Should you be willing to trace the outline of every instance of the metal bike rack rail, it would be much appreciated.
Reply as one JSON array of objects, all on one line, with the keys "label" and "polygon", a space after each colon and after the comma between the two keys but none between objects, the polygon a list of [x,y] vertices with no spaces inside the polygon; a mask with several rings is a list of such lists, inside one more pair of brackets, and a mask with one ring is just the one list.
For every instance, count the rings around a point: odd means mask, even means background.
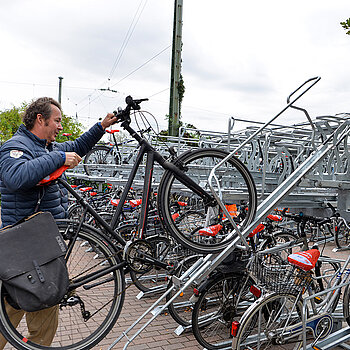
[{"label": "metal bike rack rail", "polygon": [[[199,258],[197,262],[179,278],[172,277],[173,285],[126,330],[112,343],[108,349],[111,349],[124,338],[128,339],[123,349],[126,349],[131,342],[171,303],[182,293],[194,283],[198,284],[209,274],[216,269],[219,264],[237,247],[245,248],[247,244],[245,239],[248,235],[281,200],[290,193],[293,188],[298,185],[302,178],[310,172],[316,165],[326,157],[329,152],[334,152],[348,136],[350,131],[348,119],[327,137],[321,144],[317,145],[311,140],[313,150],[303,162],[258,206],[256,215],[252,223],[241,232],[230,216],[220,199],[220,193],[215,192],[221,187],[218,181],[215,177],[215,172],[220,164],[213,169],[208,180],[210,186],[213,194],[217,199],[226,216],[231,222],[235,230],[231,234],[232,242],[219,254],[210,254],[204,257]],[[288,108],[292,106],[295,102],[320,80],[318,76],[307,81],[291,94],[290,96],[294,95],[300,88],[311,82],[311,86],[307,87],[300,95],[291,102],[285,108],[262,127],[254,132],[251,136],[232,152],[231,157],[274,121],[280,115]],[[148,321],[143,324],[139,330],[129,337],[129,333],[150,313],[154,314]],[[160,307],[157,306],[165,299],[167,295],[175,290],[175,293],[170,300]],[[212,185],[212,179],[216,180],[216,187]],[[311,125],[313,134],[315,127]],[[308,118],[309,121],[312,125],[312,120]],[[220,163],[224,163],[225,159]]]}]

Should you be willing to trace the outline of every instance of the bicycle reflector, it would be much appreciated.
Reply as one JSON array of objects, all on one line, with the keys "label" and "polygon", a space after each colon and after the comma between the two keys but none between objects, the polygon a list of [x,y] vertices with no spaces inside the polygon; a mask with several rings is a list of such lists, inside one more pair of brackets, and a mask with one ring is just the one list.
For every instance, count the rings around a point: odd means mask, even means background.
[{"label": "bicycle reflector", "polygon": [[240,324],[238,321],[233,321],[232,324],[231,331],[231,335],[234,337],[236,337]]},{"label": "bicycle reflector", "polygon": [[253,284],[250,288],[250,292],[256,297],[258,298],[260,297],[262,293],[260,289],[254,285]]}]

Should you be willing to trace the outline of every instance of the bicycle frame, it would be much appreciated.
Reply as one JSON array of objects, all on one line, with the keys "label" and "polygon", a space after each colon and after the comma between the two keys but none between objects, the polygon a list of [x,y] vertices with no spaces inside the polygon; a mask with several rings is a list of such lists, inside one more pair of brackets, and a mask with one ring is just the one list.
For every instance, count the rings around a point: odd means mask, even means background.
[{"label": "bicycle frame", "polygon": [[160,153],[156,151],[148,141],[140,136],[137,132],[130,127],[130,121],[125,121],[120,125],[141,145],[136,159],[131,171],[128,179],[121,196],[120,201],[113,216],[110,226],[115,229],[119,221],[123,206],[127,197],[127,195],[131,187],[145,154],[147,155],[145,169],[142,200],[141,215],[139,222],[138,230],[140,239],[142,237],[143,239],[147,224],[147,214],[149,206],[150,194],[154,162],[157,162],[163,169],[171,171],[178,180],[198,195],[209,205],[213,200],[215,198],[206,192],[195,182],[190,178],[180,169],[171,162],[167,161]]},{"label": "bicycle frame", "polygon": [[[202,189],[199,185],[190,178],[180,169],[175,165],[167,160],[149,144],[147,140],[142,137],[134,130],[130,126],[130,121],[126,120],[121,125],[140,145],[136,160],[132,168],[128,179],[123,191],[119,202],[113,215],[110,225],[78,194],[70,186],[66,181],[58,178],[58,182],[67,189],[70,194],[76,199],[78,204],[84,208],[84,212],[77,229],[76,236],[80,230],[87,212],[93,216],[100,225],[124,248],[127,246],[127,242],[115,231],[119,222],[122,212],[124,204],[137,172],[146,153],[147,156],[146,161],[142,200],[141,213],[138,225],[138,238],[142,239],[145,235],[146,230],[151,190],[154,162],[156,162],[166,170],[171,171],[177,179],[199,196],[209,205],[213,201],[213,197]],[[165,268],[169,266],[151,257],[145,255],[145,259],[155,265]],[[90,276],[89,281],[93,281],[93,276]],[[68,249],[67,258],[71,251]],[[111,272],[109,271],[103,274]]]}]

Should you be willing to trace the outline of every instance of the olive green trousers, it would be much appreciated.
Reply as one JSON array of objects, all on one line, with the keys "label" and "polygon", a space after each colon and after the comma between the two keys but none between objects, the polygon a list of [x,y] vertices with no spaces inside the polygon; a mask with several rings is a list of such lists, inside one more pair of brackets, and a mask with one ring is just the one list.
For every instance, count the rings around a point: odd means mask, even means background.
[{"label": "olive green trousers", "polygon": [[[17,327],[25,314],[27,327],[29,334],[22,334],[29,340],[35,343],[48,346],[52,343],[54,337],[58,326],[58,316],[59,310],[58,305],[50,308],[45,309],[35,312],[27,312],[20,310],[15,309],[5,302],[6,306],[7,313],[13,325]],[[0,333],[0,350],[4,348],[7,342],[5,338]]]}]

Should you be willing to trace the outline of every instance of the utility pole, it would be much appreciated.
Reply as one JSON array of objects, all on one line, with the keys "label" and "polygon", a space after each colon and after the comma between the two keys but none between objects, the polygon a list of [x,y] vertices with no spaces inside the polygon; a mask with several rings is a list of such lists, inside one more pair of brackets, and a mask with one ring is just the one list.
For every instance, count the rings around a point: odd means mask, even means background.
[{"label": "utility pole", "polygon": [[169,115],[168,134],[172,136],[176,135],[178,131],[179,125],[179,119],[180,109],[179,100],[178,85],[180,80],[181,68],[181,61],[182,39],[182,24],[183,4],[183,0],[175,0],[174,13],[173,35],[172,50],[171,73],[170,92]]},{"label": "utility pole", "polygon": [[58,77],[59,81],[59,90],[58,97],[58,101],[61,105],[61,99],[62,87],[62,83],[63,77]]}]

